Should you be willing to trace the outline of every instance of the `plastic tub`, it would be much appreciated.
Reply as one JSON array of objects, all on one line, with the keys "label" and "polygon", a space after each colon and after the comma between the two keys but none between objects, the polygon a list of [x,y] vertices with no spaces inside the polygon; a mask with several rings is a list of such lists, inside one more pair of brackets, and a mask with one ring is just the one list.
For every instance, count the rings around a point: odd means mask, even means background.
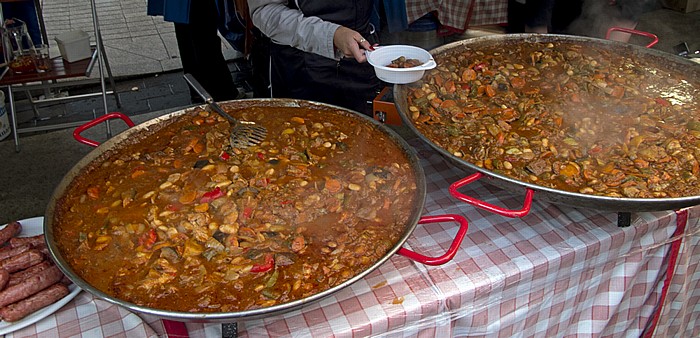
[{"label": "plastic tub", "polygon": [[63,33],[55,37],[57,43],[62,57],[65,61],[70,63],[92,57],[90,45],[90,37],[86,32],[78,30]]}]

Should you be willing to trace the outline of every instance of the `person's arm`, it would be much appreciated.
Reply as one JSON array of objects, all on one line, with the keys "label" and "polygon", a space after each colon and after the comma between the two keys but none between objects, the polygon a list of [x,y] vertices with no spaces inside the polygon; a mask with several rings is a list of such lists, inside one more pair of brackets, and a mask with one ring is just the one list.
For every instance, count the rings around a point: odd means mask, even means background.
[{"label": "person's arm", "polygon": [[337,58],[333,41],[334,33],[340,26],[333,23],[324,21],[317,17],[305,17],[301,11],[287,7],[285,0],[248,0],[249,11],[254,25],[274,42],[279,44],[292,46],[303,51],[314,53],[322,56],[335,59]]},{"label": "person's arm", "polygon": [[367,61],[364,53],[360,48],[371,49],[370,45],[358,32],[331,22],[324,21],[317,17],[312,16],[306,17],[300,10],[292,9],[286,6],[289,1],[281,0],[248,0],[249,11],[253,24],[264,34],[270,38],[273,42],[294,47],[306,52],[313,53],[336,60],[344,56],[353,57],[359,62]]}]

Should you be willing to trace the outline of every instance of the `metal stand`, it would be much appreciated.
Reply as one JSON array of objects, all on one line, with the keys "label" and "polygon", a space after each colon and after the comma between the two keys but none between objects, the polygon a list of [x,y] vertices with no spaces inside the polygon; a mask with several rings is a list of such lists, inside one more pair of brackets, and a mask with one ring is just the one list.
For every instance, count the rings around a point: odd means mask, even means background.
[{"label": "metal stand", "polygon": [[[112,84],[112,88],[115,89],[115,87],[112,75],[108,65],[106,54],[104,50],[98,19],[95,0],[91,0],[91,5],[94,29],[96,42],[98,67],[101,89],[102,93],[104,113],[105,115],[109,113],[108,109],[107,100],[106,88],[104,75],[105,65],[109,73],[109,77]],[[111,128],[109,120],[106,120],[105,123],[107,136],[111,138]],[[114,96],[117,97],[117,104],[120,106],[117,95]]]},{"label": "metal stand", "polygon": [[631,212],[618,212],[618,227],[629,227],[631,224]]}]

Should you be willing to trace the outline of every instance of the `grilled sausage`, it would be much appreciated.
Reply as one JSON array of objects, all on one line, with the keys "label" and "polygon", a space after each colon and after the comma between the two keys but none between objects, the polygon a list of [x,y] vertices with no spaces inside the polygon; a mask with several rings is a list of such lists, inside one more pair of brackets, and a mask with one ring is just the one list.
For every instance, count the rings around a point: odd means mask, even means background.
[{"label": "grilled sausage", "polygon": [[63,278],[63,274],[58,267],[53,266],[49,268],[29,277],[19,284],[12,286],[0,291],[0,308],[28,297],[50,286],[59,282]]},{"label": "grilled sausage", "polygon": [[0,309],[0,316],[4,321],[13,322],[19,320],[34,312],[59,300],[67,295],[70,291],[64,284],[56,283],[32,296],[20,301],[1,308]]},{"label": "grilled sausage", "polygon": [[6,270],[11,273],[26,269],[34,265],[39,263],[44,260],[44,255],[39,251],[35,249],[30,250],[0,261],[0,267]]},{"label": "grilled sausage", "polygon": [[14,247],[8,246],[6,246],[1,249],[0,250],[0,261],[27,251],[31,249],[31,245],[23,245],[21,246]]},{"label": "grilled sausage", "polygon": [[43,244],[35,245],[34,245],[30,247],[39,251],[47,257],[50,257],[50,253],[48,247],[45,243],[41,243]]},{"label": "grilled sausage", "polygon": [[28,268],[14,273],[10,274],[8,282],[6,286],[11,286],[16,285],[20,283],[26,279],[26,278],[46,269],[52,266],[53,264],[50,260],[45,260]]},{"label": "grilled sausage", "polygon": [[0,245],[4,244],[12,238],[21,233],[22,229],[21,225],[18,221],[15,221],[8,223],[7,226],[2,229],[0,229]]},{"label": "grilled sausage", "polygon": [[10,274],[4,269],[0,269],[0,290],[4,289],[5,287],[8,283],[10,278]]},{"label": "grilled sausage", "polygon": [[10,244],[10,246],[15,247],[27,244],[31,245],[33,247],[40,245],[44,245],[45,243],[45,238],[43,234],[38,235],[26,237],[12,237],[8,239]]}]

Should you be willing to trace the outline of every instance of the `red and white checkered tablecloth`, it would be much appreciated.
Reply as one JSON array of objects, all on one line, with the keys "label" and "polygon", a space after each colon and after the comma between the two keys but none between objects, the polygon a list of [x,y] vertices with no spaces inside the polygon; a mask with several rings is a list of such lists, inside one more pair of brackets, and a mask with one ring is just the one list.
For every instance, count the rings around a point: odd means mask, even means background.
[{"label": "red and white checkered tablecloth", "polygon": [[409,24],[420,18],[428,13],[435,11],[439,20],[442,25],[458,31],[463,31],[472,26],[494,25],[507,23],[507,10],[508,0],[406,0],[407,20]]},{"label": "red and white checkered tablecloth", "polygon": [[661,315],[659,319],[656,331],[660,333],[671,332],[680,337],[700,337],[700,318],[698,314],[700,310],[700,276],[700,208],[690,208],[686,229],[681,236],[677,236],[681,239],[676,268],[671,278],[668,295],[663,304]]},{"label": "red and white checkered tablecloth", "polygon": [[[687,223],[681,212],[634,212],[632,227],[617,227],[617,213],[565,207],[535,201],[529,214],[523,218],[511,219],[489,213],[458,201],[448,194],[447,187],[465,175],[419,141],[412,140],[426,173],[427,193],[424,215],[459,214],[470,220],[467,236],[453,260],[441,266],[427,266],[396,255],[366,277],[329,297],[292,312],[238,323],[239,335],[243,337],[273,336],[350,337],[375,335],[445,337],[449,336],[500,337],[522,336],[551,337],[597,336],[602,337],[641,336],[651,322],[661,298],[673,243],[680,244],[678,259],[658,321],[657,332],[673,332],[680,336],[699,336],[700,309],[697,305],[700,298],[700,206],[687,210]],[[64,308],[34,325],[14,332],[7,337],[111,336],[134,337],[166,336],[163,322],[152,316],[135,314],[83,292]],[[426,255],[439,256],[449,247],[458,227],[450,223],[419,224],[404,247]],[[516,209],[521,207],[523,197],[477,182],[462,188],[462,192],[494,204]],[[186,323],[189,337],[221,337],[221,325],[213,323]],[[676,234],[677,222],[686,228]]]}]

